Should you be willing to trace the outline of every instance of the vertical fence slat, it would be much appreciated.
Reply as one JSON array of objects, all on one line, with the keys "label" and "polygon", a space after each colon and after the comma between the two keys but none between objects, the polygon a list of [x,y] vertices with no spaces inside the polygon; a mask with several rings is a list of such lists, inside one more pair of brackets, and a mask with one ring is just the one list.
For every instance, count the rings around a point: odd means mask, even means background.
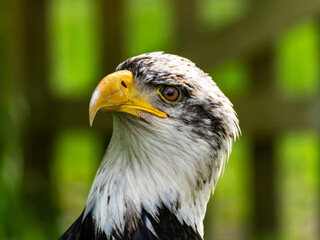
[{"label": "vertical fence slat", "polygon": [[[197,4],[200,2],[196,0],[173,0],[174,18],[174,26],[175,42],[174,46],[175,52],[180,52],[188,46],[192,45],[195,41],[201,29],[200,28],[199,19],[197,15],[198,11],[197,10]],[[185,55],[182,52],[181,55]],[[189,56],[184,56],[187,57]]]},{"label": "vertical fence slat", "polygon": [[23,151],[24,149],[24,173],[25,177],[24,188],[25,201],[30,211],[34,213],[36,223],[41,224],[44,229],[54,237],[55,229],[54,218],[55,220],[55,211],[53,189],[50,180],[50,172],[51,148],[54,131],[47,123],[51,122],[51,101],[48,89],[48,58],[47,53],[48,49],[47,42],[47,1],[30,0],[28,1],[22,1],[23,7],[22,17],[24,23],[22,55],[22,59],[25,70],[23,78],[24,86],[24,90],[29,108],[29,115],[27,121],[28,124],[25,130]]},{"label": "vertical fence slat", "polygon": [[[277,225],[276,212],[276,197],[275,178],[276,174],[275,169],[275,151],[273,145],[275,141],[276,133],[271,131],[270,134],[258,135],[253,135],[253,194],[253,220],[254,234],[256,237],[269,236],[275,237]],[[271,47],[267,46],[251,58],[252,80],[252,87],[255,91],[252,95],[261,95],[265,96],[265,99],[271,98],[274,94],[273,83],[274,78],[273,73],[273,56]],[[251,121],[255,121],[253,115]],[[268,109],[263,110],[268,112]]]},{"label": "vertical fence slat", "polygon": [[124,0],[110,1],[98,0],[98,9],[99,21],[100,33],[101,63],[101,67],[102,75],[114,71],[117,65],[124,60],[123,58],[124,36],[123,32],[124,14],[124,7],[125,3]]}]

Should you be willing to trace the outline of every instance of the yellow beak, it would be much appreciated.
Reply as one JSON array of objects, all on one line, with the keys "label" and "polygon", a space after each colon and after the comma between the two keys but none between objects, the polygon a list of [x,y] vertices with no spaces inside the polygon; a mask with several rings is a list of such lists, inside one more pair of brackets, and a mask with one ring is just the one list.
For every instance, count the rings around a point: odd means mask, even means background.
[{"label": "yellow beak", "polygon": [[121,70],[108,75],[102,79],[98,85],[93,93],[90,101],[89,112],[89,116],[90,126],[91,126],[95,117],[96,113],[100,110],[119,112],[123,112],[128,113],[135,116],[140,117],[140,111],[148,112],[155,115],[159,117],[165,118],[167,117],[166,113],[160,111],[152,106],[143,98],[138,96],[141,96],[136,89],[134,85],[133,76],[132,72],[127,70]]}]

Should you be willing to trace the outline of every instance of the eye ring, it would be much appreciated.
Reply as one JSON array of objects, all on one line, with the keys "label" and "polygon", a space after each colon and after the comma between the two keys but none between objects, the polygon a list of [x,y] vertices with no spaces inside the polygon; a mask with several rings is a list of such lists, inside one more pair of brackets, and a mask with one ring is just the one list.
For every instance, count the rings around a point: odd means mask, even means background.
[{"label": "eye ring", "polygon": [[176,102],[180,99],[181,95],[181,93],[180,89],[174,86],[170,85],[164,85],[159,88],[158,91],[157,91],[161,98],[167,102],[171,103],[175,103]]}]

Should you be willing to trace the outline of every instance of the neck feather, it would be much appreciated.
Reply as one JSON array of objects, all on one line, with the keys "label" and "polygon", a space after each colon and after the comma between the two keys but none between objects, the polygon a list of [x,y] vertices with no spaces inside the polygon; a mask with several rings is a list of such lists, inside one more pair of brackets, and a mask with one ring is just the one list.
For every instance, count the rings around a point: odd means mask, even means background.
[{"label": "neck feather", "polygon": [[116,230],[122,233],[129,227],[134,228],[140,219],[144,210],[154,219],[160,221],[159,217],[160,211],[164,207],[174,214],[180,223],[190,227],[202,236],[203,232],[203,220],[211,191],[213,191],[226,157],[227,151],[214,152],[207,141],[192,135],[192,130],[182,125],[176,128],[176,123],[168,124],[168,119],[151,119],[147,122],[121,114],[115,114],[113,118],[114,126],[113,134],[109,146],[92,185],[87,202],[85,216],[90,212],[99,229],[109,236]]}]

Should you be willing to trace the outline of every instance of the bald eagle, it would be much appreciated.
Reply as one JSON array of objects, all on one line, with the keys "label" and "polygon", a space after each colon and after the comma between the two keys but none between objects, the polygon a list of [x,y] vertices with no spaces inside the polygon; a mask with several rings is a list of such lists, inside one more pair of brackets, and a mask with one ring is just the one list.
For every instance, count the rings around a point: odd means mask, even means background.
[{"label": "bald eagle", "polygon": [[214,190],[231,150],[232,144],[239,134],[238,119],[230,101],[221,91],[212,79],[189,60],[182,57],[161,52],[154,52],[140,55],[129,59],[119,65],[115,72],[103,78],[94,91],[90,102],[89,111],[90,125],[92,123],[98,110],[110,111],[113,119],[113,134],[105,155],[97,172],[89,194],[85,208],[81,215],[62,236],[60,240],[85,240],[97,239],[118,240],[122,239],[131,240],[199,240],[203,239],[203,222],[209,197]]}]

